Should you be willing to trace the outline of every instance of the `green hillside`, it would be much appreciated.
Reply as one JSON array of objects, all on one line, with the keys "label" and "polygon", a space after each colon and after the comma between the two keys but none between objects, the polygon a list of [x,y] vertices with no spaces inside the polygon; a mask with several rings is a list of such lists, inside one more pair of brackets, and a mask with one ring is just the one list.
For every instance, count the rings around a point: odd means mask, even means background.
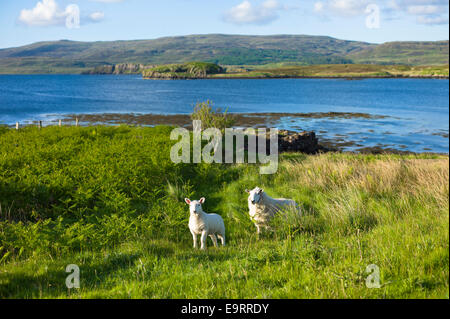
[{"label": "green hillside", "polygon": [[211,34],[209,35],[194,35],[162,38],[150,40],[95,42],[80,42],[64,40],[51,42],[41,42],[15,48],[0,49],[0,73],[79,73],[90,70],[98,66],[124,64],[156,65],[174,63],[183,63],[191,61],[202,61],[225,65],[262,65],[272,63],[294,63],[300,65],[356,63],[397,63],[417,65],[432,64],[448,64],[448,41],[434,42],[406,42],[390,43],[379,45],[362,42],[342,40],[324,36],[290,35],[256,36]]},{"label": "green hillside", "polygon": [[355,63],[366,63],[389,64],[395,63],[398,64],[421,65],[428,65],[449,64],[449,41],[438,41],[436,42],[390,42],[367,48],[357,52],[350,53],[348,57],[352,59]]},{"label": "green hillside", "polygon": [[245,71],[241,71],[233,72],[232,69],[226,73],[210,75],[215,78],[221,77],[238,78],[277,78],[316,77],[359,78],[376,78],[380,77],[384,78],[397,77],[415,77],[448,78],[449,74],[449,65],[425,66],[391,65],[359,64],[329,64],[327,65],[291,66],[278,66],[274,67],[258,66],[249,68]]}]

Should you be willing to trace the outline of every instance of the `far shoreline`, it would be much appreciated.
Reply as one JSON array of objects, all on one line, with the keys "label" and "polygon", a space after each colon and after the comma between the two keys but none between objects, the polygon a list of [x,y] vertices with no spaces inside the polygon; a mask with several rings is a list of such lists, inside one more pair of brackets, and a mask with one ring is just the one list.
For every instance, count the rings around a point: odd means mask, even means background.
[{"label": "far shoreline", "polygon": [[[180,79],[154,78],[142,77],[143,80],[151,80],[174,81],[203,80],[272,80],[295,79],[333,79],[354,80],[377,79],[422,79],[449,80],[450,76],[341,76],[290,76],[268,77],[257,77],[259,76],[251,77],[235,77],[231,76],[221,77],[204,77]],[[89,76],[139,76],[142,75],[137,73],[133,74],[94,74],[72,73],[0,73],[0,76],[51,76],[66,75]]]},{"label": "far shoreline", "polygon": [[353,80],[376,79],[430,79],[443,80],[447,80],[450,78],[447,76],[356,76],[352,77],[346,76],[288,76],[284,77],[203,77],[183,79],[152,78],[143,77],[144,80],[163,80],[167,81],[200,80],[266,80],[289,79],[336,79]]}]

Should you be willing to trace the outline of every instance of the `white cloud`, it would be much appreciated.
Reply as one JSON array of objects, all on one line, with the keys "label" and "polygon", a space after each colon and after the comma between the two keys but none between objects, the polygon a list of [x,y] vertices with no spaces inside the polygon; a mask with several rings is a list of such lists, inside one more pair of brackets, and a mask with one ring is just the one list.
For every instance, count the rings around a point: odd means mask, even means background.
[{"label": "white cloud", "polygon": [[436,15],[423,15],[417,17],[417,22],[421,24],[434,25],[448,24],[449,22],[449,18],[447,17]]},{"label": "white cloud", "polygon": [[414,15],[433,14],[437,13],[439,11],[439,7],[434,5],[415,5],[411,6],[408,6],[407,8],[407,12]]},{"label": "white cloud", "polygon": [[370,2],[370,0],[331,0],[329,5],[334,12],[340,14],[344,16],[353,16],[358,15],[364,13],[365,10],[367,6]]},{"label": "white cloud", "polygon": [[437,24],[443,24],[448,23],[448,16],[449,0],[363,0],[325,0],[314,3],[313,11],[317,14],[330,16],[351,17],[365,16],[365,10],[369,4],[375,4],[379,6],[383,13],[385,19],[398,18],[402,15],[415,17],[417,23],[430,25]]},{"label": "white cloud", "polygon": [[324,13],[337,16],[348,17],[360,15],[364,14],[367,5],[371,3],[371,0],[329,0],[325,2],[318,2],[314,3],[314,12],[319,13]]},{"label": "white cloud", "polygon": [[43,26],[65,24],[66,12],[61,10],[60,9],[54,0],[42,0],[42,2],[38,2],[33,9],[24,9],[20,11],[19,21],[27,25],[32,26]]},{"label": "white cloud", "polygon": [[94,12],[89,15],[89,19],[93,22],[98,22],[104,19],[104,13],[102,12]]},{"label": "white cloud", "polygon": [[232,8],[224,14],[224,20],[227,22],[241,25],[246,24],[254,24],[261,25],[270,23],[279,18],[279,12],[288,9],[281,5],[275,0],[265,0],[262,4],[258,5],[253,5],[250,1],[246,0],[240,4]]},{"label": "white cloud", "polygon": [[394,8],[400,12],[416,17],[416,22],[420,24],[433,25],[448,24],[448,20],[449,0],[392,0],[391,4]]},{"label": "white cloud", "polygon": [[314,4],[314,12],[322,12],[324,8],[324,6],[323,2],[317,2],[315,3]]},{"label": "white cloud", "polygon": [[[28,26],[37,26],[41,27],[48,26],[65,26],[68,28],[80,28],[80,10],[77,4],[69,4],[63,11],[58,5],[55,0],[43,0],[37,2],[34,8],[21,10],[18,21]],[[81,18],[83,22],[100,22],[104,17],[104,12],[95,12]]]}]

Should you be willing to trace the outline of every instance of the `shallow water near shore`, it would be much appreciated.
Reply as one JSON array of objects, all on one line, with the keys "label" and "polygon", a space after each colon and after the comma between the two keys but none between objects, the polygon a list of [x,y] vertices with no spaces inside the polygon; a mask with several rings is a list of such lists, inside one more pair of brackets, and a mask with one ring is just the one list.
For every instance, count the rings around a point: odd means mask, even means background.
[{"label": "shallow water near shore", "polygon": [[[146,125],[165,124],[178,124],[173,116],[167,117],[165,123],[158,123],[163,117],[144,116],[150,114],[190,114],[195,103],[209,99],[217,106],[234,113],[244,113],[253,127],[267,125],[281,129],[302,130],[314,130],[322,141],[332,140],[343,150],[361,150],[367,147],[375,147],[415,152],[428,152],[449,153],[449,84],[448,80],[414,79],[367,79],[351,81],[340,79],[300,79],[244,80],[145,81],[139,76],[31,75],[0,75],[0,124],[11,125],[18,121],[24,124],[40,120],[48,125],[61,118],[73,120],[73,114],[81,115],[81,124],[117,124],[122,123]],[[272,113],[258,116],[254,113]]]}]

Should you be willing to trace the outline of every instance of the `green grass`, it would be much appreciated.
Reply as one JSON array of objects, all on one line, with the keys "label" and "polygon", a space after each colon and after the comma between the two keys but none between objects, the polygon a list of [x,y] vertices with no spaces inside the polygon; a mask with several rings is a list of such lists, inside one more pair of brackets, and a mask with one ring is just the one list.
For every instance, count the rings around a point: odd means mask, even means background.
[{"label": "green grass", "polygon": [[[174,141],[169,141],[170,127],[68,127],[24,128],[18,131],[0,127],[0,298],[449,298],[449,163],[447,155],[385,155],[327,154],[312,156],[297,154],[283,154],[278,174],[260,176],[256,165],[174,164],[169,160],[169,150]],[[274,222],[274,231],[257,238],[255,229],[248,217],[245,188],[262,186],[270,195],[294,198],[303,207],[304,217],[288,224],[281,218]],[[183,202],[184,197],[196,199],[206,196],[205,211],[222,214],[227,228],[228,246],[217,249],[210,246],[206,252],[194,250],[187,224],[188,208]],[[68,290],[65,286],[65,266],[76,263],[81,268],[81,289]],[[380,267],[382,288],[370,289],[365,286],[365,269],[371,263]]]},{"label": "green grass", "polygon": [[300,77],[315,78],[327,77],[328,78],[345,78],[354,77],[358,78],[395,77],[449,77],[449,65],[429,66],[387,65],[363,64],[335,64],[313,65],[294,65],[274,64],[242,68],[237,66],[232,66],[225,68],[210,63],[194,62],[184,64],[178,64],[164,65],[153,68],[147,69],[142,72],[144,78],[188,79],[197,78],[292,78]]},{"label": "green grass", "polygon": [[313,77],[334,77],[338,78],[347,77],[449,77],[449,65],[429,66],[387,65],[363,64],[337,64],[315,65],[304,66],[298,65],[279,65],[273,64],[266,66],[259,66],[253,67],[247,66],[246,72],[239,70],[232,72],[212,75],[211,77],[218,78],[223,77],[238,78],[242,77],[267,78]]}]

